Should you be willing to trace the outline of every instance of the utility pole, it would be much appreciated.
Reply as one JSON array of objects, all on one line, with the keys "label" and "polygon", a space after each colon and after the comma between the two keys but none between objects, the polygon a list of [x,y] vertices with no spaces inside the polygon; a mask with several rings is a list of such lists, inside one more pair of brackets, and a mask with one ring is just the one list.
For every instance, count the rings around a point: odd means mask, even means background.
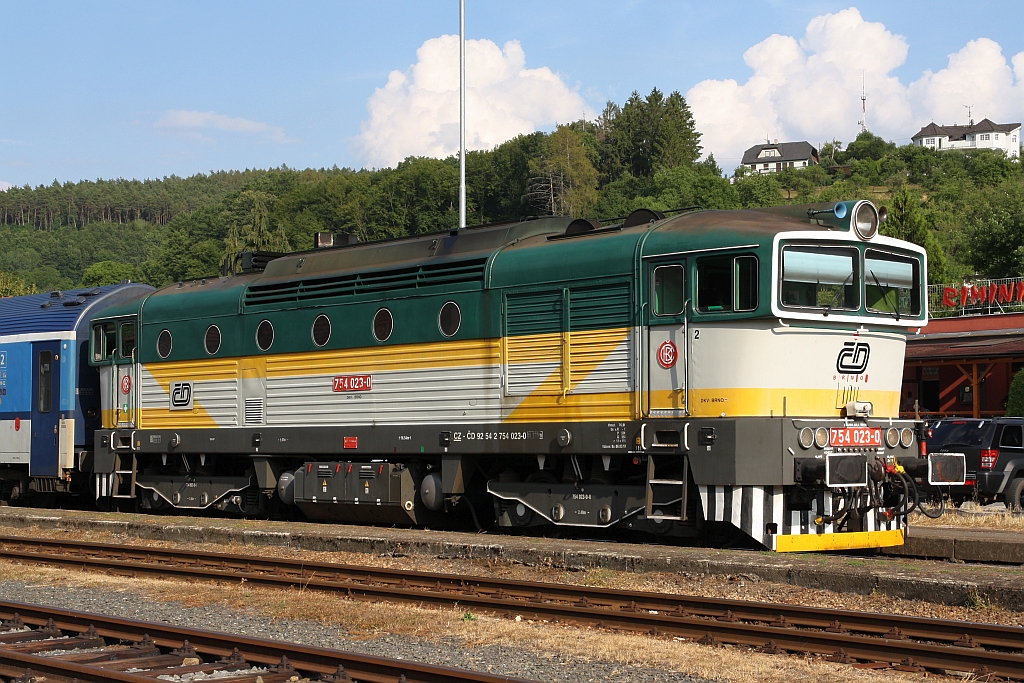
[{"label": "utility pole", "polygon": [[465,10],[465,0],[460,0],[460,161],[459,202],[459,226],[455,233],[466,227],[466,206],[467,202],[466,193],[466,116],[465,110],[466,94],[465,37],[465,24],[464,20]]}]

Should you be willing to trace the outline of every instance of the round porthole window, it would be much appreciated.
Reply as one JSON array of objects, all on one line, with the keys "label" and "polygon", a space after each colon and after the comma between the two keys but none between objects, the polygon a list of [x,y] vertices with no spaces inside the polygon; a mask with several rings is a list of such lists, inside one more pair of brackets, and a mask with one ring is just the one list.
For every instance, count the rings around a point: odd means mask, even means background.
[{"label": "round porthole window", "polygon": [[160,358],[165,359],[170,355],[172,348],[172,336],[168,329],[163,329],[158,337],[157,344],[157,352]]},{"label": "round porthole window", "polygon": [[331,336],[332,329],[330,320],[327,315],[320,314],[315,320],[312,327],[312,339],[316,346],[321,347],[325,346],[328,342]]},{"label": "round porthole window", "polygon": [[274,329],[272,323],[268,320],[263,320],[258,327],[256,335],[256,341],[258,348],[262,351],[266,351],[271,348],[274,340]]},{"label": "round porthole window", "polygon": [[440,310],[438,322],[440,330],[444,336],[450,337],[456,334],[460,327],[461,323],[461,312],[458,306],[455,302],[449,301],[444,304]]},{"label": "round porthole window", "polygon": [[394,322],[391,312],[386,308],[382,308],[377,311],[373,320],[373,332],[375,339],[379,342],[387,341],[393,332]]},{"label": "round porthole window", "polygon": [[214,355],[220,350],[222,338],[220,328],[216,325],[212,325],[207,328],[204,340],[205,349],[209,355]]}]

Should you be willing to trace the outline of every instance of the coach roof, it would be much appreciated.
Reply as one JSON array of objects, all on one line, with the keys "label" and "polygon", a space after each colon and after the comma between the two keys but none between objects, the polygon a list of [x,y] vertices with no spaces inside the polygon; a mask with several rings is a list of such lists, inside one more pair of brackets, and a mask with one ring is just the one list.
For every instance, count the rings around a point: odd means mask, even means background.
[{"label": "coach roof", "polygon": [[133,283],[126,283],[93,288],[82,288],[63,292],[59,291],[0,299],[0,336],[20,334],[35,334],[74,331],[82,321],[102,310],[108,305],[132,295],[153,289],[149,286]]}]

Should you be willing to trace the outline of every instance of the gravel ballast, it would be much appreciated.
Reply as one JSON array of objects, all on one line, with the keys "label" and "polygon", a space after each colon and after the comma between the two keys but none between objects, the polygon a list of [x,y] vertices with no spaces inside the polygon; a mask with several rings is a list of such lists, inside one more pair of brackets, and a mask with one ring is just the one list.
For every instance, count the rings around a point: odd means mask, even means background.
[{"label": "gravel ballast", "polygon": [[676,672],[631,666],[563,654],[542,653],[493,645],[476,647],[467,646],[459,638],[449,637],[429,641],[405,636],[385,635],[369,638],[351,639],[342,629],[313,621],[270,619],[251,611],[221,607],[188,607],[177,603],[157,601],[132,591],[89,590],[71,587],[27,584],[22,581],[0,581],[0,598],[7,601],[23,602],[148,621],[164,622],[180,626],[288,641],[373,655],[477,670],[535,680],[563,683],[580,683],[612,681],[627,683],[655,682],[678,683],[702,683],[697,679]]}]

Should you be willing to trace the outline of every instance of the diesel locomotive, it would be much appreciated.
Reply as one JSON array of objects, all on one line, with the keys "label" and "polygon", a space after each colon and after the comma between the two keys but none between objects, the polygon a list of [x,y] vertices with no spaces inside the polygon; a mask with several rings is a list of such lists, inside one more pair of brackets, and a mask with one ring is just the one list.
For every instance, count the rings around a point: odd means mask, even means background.
[{"label": "diesel locomotive", "polygon": [[920,498],[916,483],[953,484],[963,481],[963,456],[922,453],[919,422],[898,419],[906,333],[927,323],[926,256],[920,247],[877,234],[884,216],[868,201],[736,211],[688,210],[669,217],[643,209],[616,223],[549,217],[367,244],[351,243],[284,255],[244,254],[242,273],[181,282],[113,304],[91,317],[88,363],[97,373],[102,426],[80,464],[97,505],[127,503],[149,511],[214,511],[235,515],[298,514],[316,520],[435,526],[457,524],[539,531],[566,528],[632,530],[670,537],[737,534],[775,551],[876,547],[903,543],[908,514]]}]

